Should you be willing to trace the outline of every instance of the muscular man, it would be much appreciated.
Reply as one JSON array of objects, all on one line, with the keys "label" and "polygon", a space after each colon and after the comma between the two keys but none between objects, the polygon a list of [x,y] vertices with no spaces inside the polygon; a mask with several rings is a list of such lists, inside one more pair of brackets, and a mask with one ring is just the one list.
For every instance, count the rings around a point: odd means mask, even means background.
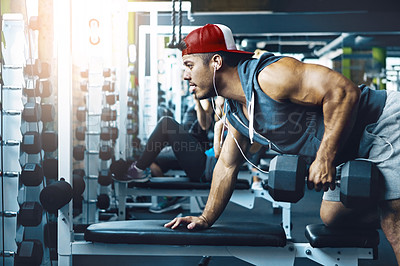
[{"label": "muscular man", "polygon": [[[220,216],[227,204],[232,193],[242,159],[241,150],[245,151],[252,142],[267,145],[282,153],[302,155],[310,163],[308,187],[325,191],[320,213],[323,221],[329,226],[367,222],[366,220],[356,221],[355,217],[361,218],[360,212],[354,215],[355,210],[345,208],[339,200],[339,194],[334,184],[335,166],[342,162],[359,157],[366,158],[376,163],[383,175],[380,185],[380,193],[379,208],[382,228],[400,263],[400,178],[398,174],[400,166],[400,144],[398,119],[400,119],[400,95],[396,92],[376,91],[364,86],[358,87],[342,75],[328,68],[319,65],[303,63],[295,59],[266,53],[258,59],[251,59],[252,53],[237,50],[230,29],[223,25],[213,25],[209,24],[191,32],[184,40],[181,47],[185,68],[184,79],[188,80],[197,97],[202,99],[218,95],[228,99],[228,108],[229,132],[222,148],[213,174],[210,194],[203,213],[199,217],[191,216],[175,218],[164,226],[174,229],[181,224],[186,224],[188,229],[200,229],[210,227]],[[365,211],[377,209],[372,206],[366,206]]]}]

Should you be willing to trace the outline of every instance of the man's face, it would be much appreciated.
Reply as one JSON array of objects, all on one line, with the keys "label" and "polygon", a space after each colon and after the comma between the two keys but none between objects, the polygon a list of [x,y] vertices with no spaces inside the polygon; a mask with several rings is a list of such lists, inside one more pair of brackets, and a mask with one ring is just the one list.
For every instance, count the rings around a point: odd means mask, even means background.
[{"label": "man's face", "polygon": [[209,98],[215,96],[215,93],[213,85],[213,80],[214,70],[210,63],[208,64],[204,64],[203,59],[199,56],[194,55],[184,55],[182,59],[183,59],[183,63],[185,67],[184,79],[189,81],[190,88],[190,92],[195,94],[196,98],[201,99]]}]

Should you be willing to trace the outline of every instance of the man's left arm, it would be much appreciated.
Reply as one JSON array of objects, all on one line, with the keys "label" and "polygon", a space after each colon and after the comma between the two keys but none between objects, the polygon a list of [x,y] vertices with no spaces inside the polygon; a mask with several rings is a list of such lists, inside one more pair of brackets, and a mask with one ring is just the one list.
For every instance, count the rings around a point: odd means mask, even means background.
[{"label": "man's left arm", "polygon": [[335,157],[344,141],[350,133],[355,121],[360,94],[360,89],[352,82],[341,74],[323,66],[312,64],[306,64],[292,58],[284,58],[267,67],[259,74],[259,83],[264,92],[272,98],[278,101],[284,101],[288,100],[292,102],[304,105],[321,105],[323,111],[325,131],[314,161],[310,167],[309,174],[309,187],[316,186],[316,190],[320,190],[323,187],[326,191],[329,187],[334,188],[335,169],[334,164]]}]

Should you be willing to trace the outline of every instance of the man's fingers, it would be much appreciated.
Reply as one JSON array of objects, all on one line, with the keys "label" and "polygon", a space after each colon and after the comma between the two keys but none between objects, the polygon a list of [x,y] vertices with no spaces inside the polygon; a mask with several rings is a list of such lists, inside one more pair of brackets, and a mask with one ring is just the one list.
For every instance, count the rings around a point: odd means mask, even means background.
[{"label": "man's fingers", "polygon": [[192,222],[188,224],[187,229],[192,230],[190,229],[194,229],[196,224],[193,222]]},{"label": "man's fingers", "polygon": [[173,220],[165,224],[164,223],[164,227],[171,227],[172,224],[174,224],[177,218],[174,218]]},{"label": "man's fingers", "polygon": [[183,222],[183,218],[178,218],[178,220],[177,218],[175,222],[172,226],[171,229],[175,229],[176,228]]}]

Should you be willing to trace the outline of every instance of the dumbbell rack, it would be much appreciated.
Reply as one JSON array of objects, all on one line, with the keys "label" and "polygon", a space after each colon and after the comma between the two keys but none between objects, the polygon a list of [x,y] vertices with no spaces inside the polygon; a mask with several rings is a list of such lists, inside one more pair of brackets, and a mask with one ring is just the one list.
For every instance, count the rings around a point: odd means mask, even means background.
[{"label": "dumbbell rack", "polygon": [[96,57],[91,57],[88,69],[81,72],[81,77],[84,79],[81,83],[81,88],[85,93],[85,101],[86,105],[77,110],[77,117],[81,124],[86,122],[86,126],[80,126],[84,129],[84,137],[79,139],[85,141],[85,145],[74,146],[74,160],[84,160],[85,182],[85,190],[83,193],[82,214],[83,213],[81,221],[84,224],[90,224],[99,221],[99,209],[104,210],[108,209],[110,205],[111,187],[112,180],[108,169],[114,156],[118,136],[117,115],[117,109],[114,107],[119,100],[115,93],[115,73],[108,68],[104,68],[100,58]]},{"label": "dumbbell rack", "polygon": [[[57,260],[54,240],[50,238],[55,236],[55,230],[49,231],[44,228],[54,227],[57,217],[47,215],[40,203],[40,194],[44,186],[53,182],[58,178],[57,143],[56,123],[54,123],[55,113],[53,92],[50,77],[50,66],[46,64],[41,64],[39,59],[33,59],[35,55],[34,48],[37,44],[36,35],[30,21],[29,26],[25,31],[25,23],[22,14],[4,14],[2,28],[6,45],[3,50],[5,63],[2,67],[2,78],[4,82],[2,89],[2,134],[4,141],[2,147],[2,169],[4,170],[2,178],[2,203],[3,217],[17,217],[13,223],[3,220],[2,233],[6,242],[3,248],[3,265],[9,265],[25,263],[31,265],[51,265],[50,260]],[[12,210],[6,205],[10,202],[15,205],[16,211]],[[13,250],[8,251],[8,241],[12,241]],[[13,255],[15,259],[6,259],[5,255]],[[37,17],[30,17],[35,21],[37,21]],[[53,256],[49,255],[52,247]],[[50,218],[54,222],[49,224]],[[25,60],[26,55],[29,59]]]},{"label": "dumbbell rack", "polygon": [[2,29],[7,47],[1,47],[4,61],[4,65],[2,65],[2,81],[3,81],[1,93],[2,112],[1,121],[1,164],[1,213],[2,215],[0,232],[2,240],[0,243],[3,265],[13,265],[14,257],[17,251],[16,238],[17,240],[17,215],[19,208],[17,199],[18,195],[18,179],[21,172],[21,168],[19,162],[19,156],[20,144],[22,137],[20,130],[22,109],[23,109],[22,103],[23,73],[25,41],[24,32],[24,22],[21,14],[3,14]]}]

